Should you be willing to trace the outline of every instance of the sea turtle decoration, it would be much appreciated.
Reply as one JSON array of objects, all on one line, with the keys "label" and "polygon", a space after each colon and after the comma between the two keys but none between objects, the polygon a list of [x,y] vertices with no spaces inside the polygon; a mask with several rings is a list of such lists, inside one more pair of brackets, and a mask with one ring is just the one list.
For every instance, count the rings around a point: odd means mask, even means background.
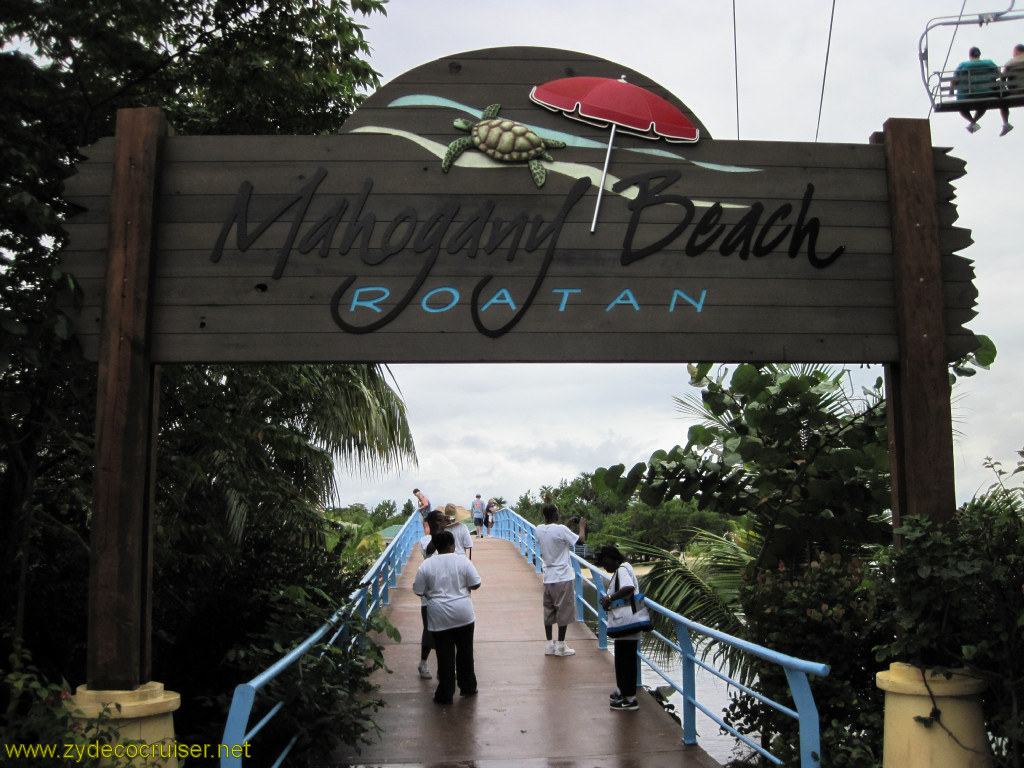
[{"label": "sea turtle decoration", "polygon": [[455,128],[469,132],[471,136],[459,138],[450,144],[442,160],[442,171],[447,173],[457,157],[466,150],[474,147],[496,160],[504,162],[527,162],[533,179],[538,188],[545,184],[546,170],[538,158],[553,160],[547,149],[566,147],[565,142],[542,138],[530,128],[511,119],[499,118],[500,104],[491,104],[482,113],[481,120],[477,122],[464,118],[457,118],[453,124]]}]

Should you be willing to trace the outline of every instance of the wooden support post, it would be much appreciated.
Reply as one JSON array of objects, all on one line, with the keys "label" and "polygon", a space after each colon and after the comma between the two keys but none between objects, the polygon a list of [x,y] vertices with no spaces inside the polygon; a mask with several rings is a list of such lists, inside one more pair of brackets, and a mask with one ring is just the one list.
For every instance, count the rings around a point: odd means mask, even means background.
[{"label": "wooden support post", "polygon": [[938,217],[938,201],[929,124],[926,119],[887,119],[883,133],[872,136],[872,142],[885,144],[893,249],[895,300],[898,322],[899,362],[885,366],[894,527],[904,515],[926,516],[943,523],[951,519],[955,511],[955,497],[952,424]]},{"label": "wooden support post", "polygon": [[150,271],[155,242],[155,212],[162,138],[172,133],[161,110],[155,108],[119,110],[117,118],[110,210],[105,300],[99,354],[93,519],[92,524],[88,630],[87,683],[90,690],[134,690],[149,677],[149,582],[151,547],[149,491],[156,386],[148,349]]}]

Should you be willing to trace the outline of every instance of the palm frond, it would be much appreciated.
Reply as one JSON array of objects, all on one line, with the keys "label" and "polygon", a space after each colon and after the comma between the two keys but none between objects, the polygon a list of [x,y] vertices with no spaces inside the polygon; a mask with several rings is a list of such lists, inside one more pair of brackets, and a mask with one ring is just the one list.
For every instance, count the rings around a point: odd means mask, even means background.
[{"label": "palm frond", "polygon": [[[641,588],[650,600],[690,620],[724,633],[736,636],[741,634],[744,627],[739,606],[739,594],[744,570],[754,557],[739,542],[704,531],[695,531],[695,543],[688,554],[682,555],[636,541],[624,542],[624,549],[645,559],[650,569],[640,578]],[[702,661],[711,655],[717,663],[725,665],[731,674],[738,674],[745,679],[747,675],[745,661],[740,653],[725,645],[700,637],[691,637]],[[659,614],[655,616],[656,629],[667,637],[675,637],[676,629],[671,622]],[[652,642],[648,650],[656,658],[665,662],[672,652],[659,643]]]}]

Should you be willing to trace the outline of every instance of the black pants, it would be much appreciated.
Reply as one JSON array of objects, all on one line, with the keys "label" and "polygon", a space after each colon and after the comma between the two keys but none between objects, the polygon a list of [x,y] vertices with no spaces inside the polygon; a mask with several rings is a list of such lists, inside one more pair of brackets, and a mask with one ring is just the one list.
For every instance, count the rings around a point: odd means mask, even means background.
[{"label": "black pants", "polygon": [[427,607],[424,604],[421,608],[421,614],[423,630],[421,636],[421,660],[425,661],[429,655],[429,651],[434,647],[434,643],[432,634],[428,629]]},{"label": "black pants", "polygon": [[617,687],[624,697],[634,697],[636,693],[638,648],[639,640],[621,640],[615,639],[614,660]]},{"label": "black pants", "polygon": [[433,636],[438,668],[438,683],[434,696],[435,701],[441,703],[451,703],[457,685],[462,695],[476,694],[477,686],[473,655],[473,639],[475,622],[460,627],[432,632]]}]

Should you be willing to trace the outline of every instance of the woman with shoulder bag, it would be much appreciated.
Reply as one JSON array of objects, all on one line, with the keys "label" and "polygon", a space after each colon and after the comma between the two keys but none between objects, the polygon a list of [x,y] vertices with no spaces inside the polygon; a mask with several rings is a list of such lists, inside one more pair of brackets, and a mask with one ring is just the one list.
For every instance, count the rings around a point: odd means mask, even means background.
[{"label": "woman with shoulder bag", "polygon": [[615,643],[614,656],[617,688],[610,696],[610,707],[619,711],[630,711],[639,709],[636,697],[638,648],[642,631],[651,630],[649,613],[643,605],[638,582],[632,566],[615,546],[605,545],[598,550],[596,558],[598,566],[613,575],[608,583],[606,594],[601,598],[601,605],[607,613],[609,637],[613,638]]}]

